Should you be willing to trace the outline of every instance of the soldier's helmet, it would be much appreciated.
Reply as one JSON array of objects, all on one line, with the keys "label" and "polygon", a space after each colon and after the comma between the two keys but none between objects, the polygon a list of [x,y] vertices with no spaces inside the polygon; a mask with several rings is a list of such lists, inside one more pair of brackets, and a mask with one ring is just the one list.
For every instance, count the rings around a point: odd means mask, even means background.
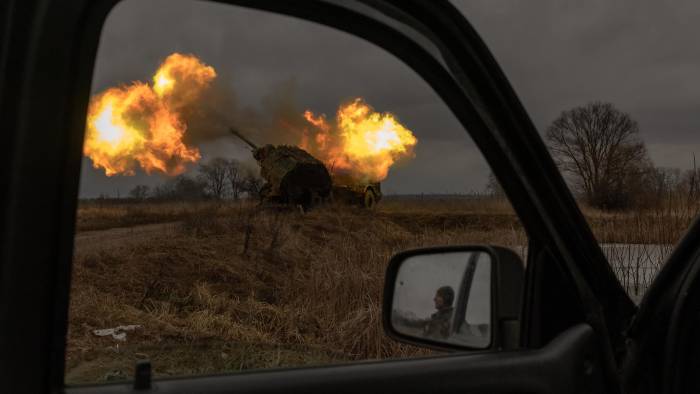
[{"label": "soldier's helmet", "polygon": [[443,286],[438,289],[436,294],[442,298],[446,306],[452,306],[452,304],[454,300],[455,294],[453,288],[450,286]]}]

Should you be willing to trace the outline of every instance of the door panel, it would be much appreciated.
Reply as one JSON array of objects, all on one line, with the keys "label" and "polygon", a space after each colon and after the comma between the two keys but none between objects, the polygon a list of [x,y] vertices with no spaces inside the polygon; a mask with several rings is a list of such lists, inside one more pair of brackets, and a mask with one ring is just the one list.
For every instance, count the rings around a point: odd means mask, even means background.
[{"label": "door panel", "polygon": [[[697,334],[699,327],[698,312],[700,304],[700,221],[696,220],[668,259],[644,296],[638,313],[628,330],[627,354],[623,371],[623,385],[628,392],[643,393],[675,393],[696,392],[698,387],[696,372],[699,365],[698,352],[700,345]],[[649,373],[649,371],[659,371],[659,373]]]},{"label": "door panel", "polygon": [[[219,393],[255,393],[259,394],[285,392],[351,393],[366,392],[399,393],[413,392],[426,393],[512,393],[553,394],[590,392],[605,393],[599,361],[595,352],[595,335],[590,326],[582,324],[570,328],[542,349],[518,352],[486,353],[471,355],[459,355],[389,362],[367,363],[345,366],[295,369],[224,376],[154,382],[152,390],[165,394],[183,394],[196,392]],[[132,386],[121,384],[67,389],[66,394],[94,393],[101,394],[134,393]]]}]

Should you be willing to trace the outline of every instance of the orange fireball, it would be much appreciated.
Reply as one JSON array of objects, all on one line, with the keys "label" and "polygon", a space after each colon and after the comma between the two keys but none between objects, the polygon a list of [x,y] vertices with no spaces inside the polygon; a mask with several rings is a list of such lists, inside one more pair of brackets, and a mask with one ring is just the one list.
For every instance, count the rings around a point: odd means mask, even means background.
[{"label": "orange fireball", "polygon": [[313,126],[310,131],[314,138],[307,136],[302,143],[302,147],[323,161],[333,176],[348,175],[359,180],[376,182],[386,178],[390,167],[399,159],[413,156],[413,149],[417,142],[416,137],[391,114],[375,112],[363,99],[358,98],[349,103],[340,106],[337,112],[334,126],[329,125],[324,116],[316,116],[308,109],[304,114],[305,119]]},{"label": "orange fireball", "polygon": [[171,175],[176,175],[186,171],[186,164],[196,162],[201,158],[197,147],[188,147],[183,140],[187,127],[181,119],[180,111],[197,100],[203,91],[216,76],[214,69],[204,64],[194,56],[175,53],[167,57],[155,74],[152,86],[142,82],[135,82],[130,85],[108,89],[92,98],[88,110],[84,155],[90,158],[95,168],[102,168],[107,176],[118,174],[133,175],[136,168],[140,167],[148,173],[156,171]]}]

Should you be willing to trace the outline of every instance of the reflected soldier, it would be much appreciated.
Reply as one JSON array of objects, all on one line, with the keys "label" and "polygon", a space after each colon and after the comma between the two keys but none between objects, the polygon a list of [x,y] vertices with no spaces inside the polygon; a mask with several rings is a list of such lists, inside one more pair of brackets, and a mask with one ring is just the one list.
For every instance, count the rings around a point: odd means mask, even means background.
[{"label": "reflected soldier", "polygon": [[446,339],[450,334],[450,329],[453,312],[454,291],[452,287],[448,286],[443,286],[438,289],[433,300],[437,311],[430,316],[423,328],[423,333],[426,336],[442,339]]}]

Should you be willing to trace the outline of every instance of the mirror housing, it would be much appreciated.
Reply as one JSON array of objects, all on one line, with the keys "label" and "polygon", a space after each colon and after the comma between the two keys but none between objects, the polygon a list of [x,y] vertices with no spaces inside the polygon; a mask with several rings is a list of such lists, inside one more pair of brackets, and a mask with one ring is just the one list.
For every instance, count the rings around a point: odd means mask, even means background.
[{"label": "mirror housing", "polygon": [[[520,339],[520,317],[522,306],[525,271],[523,260],[513,251],[504,247],[476,245],[472,246],[457,246],[435,247],[409,250],[398,253],[391,258],[386,272],[383,302],[383,324],[386,334],[393,339],[413,345],[443,350],[506,350],[519,348]],[[441,265],[445,271],[446,261],[440,261],[441,255],[457,255],[461,253],[486,254],[490,259],[488,266],[490,270],[490,297],[488,301],[490,305],[490,330],[488,341],[482,346],[470,346],[454,341],[450,342],[440,341],[425,335],[412,335],[395,327],[396,320],[395,297],[401,269],[406,267],[405,263],[422,257],[431,261],[421,264],[439,274]],[[474,267],[465,269],[465,278],[471,270],[469,281],[473,281]],[[457,303],[466,309],[469,295],[467,294],[467,299]],[[455,314],[465,318],[466,311],[457,310]],[[438,256],[437,261],[432,255]],[[472,287],[470,282],[467,288]]]}]

